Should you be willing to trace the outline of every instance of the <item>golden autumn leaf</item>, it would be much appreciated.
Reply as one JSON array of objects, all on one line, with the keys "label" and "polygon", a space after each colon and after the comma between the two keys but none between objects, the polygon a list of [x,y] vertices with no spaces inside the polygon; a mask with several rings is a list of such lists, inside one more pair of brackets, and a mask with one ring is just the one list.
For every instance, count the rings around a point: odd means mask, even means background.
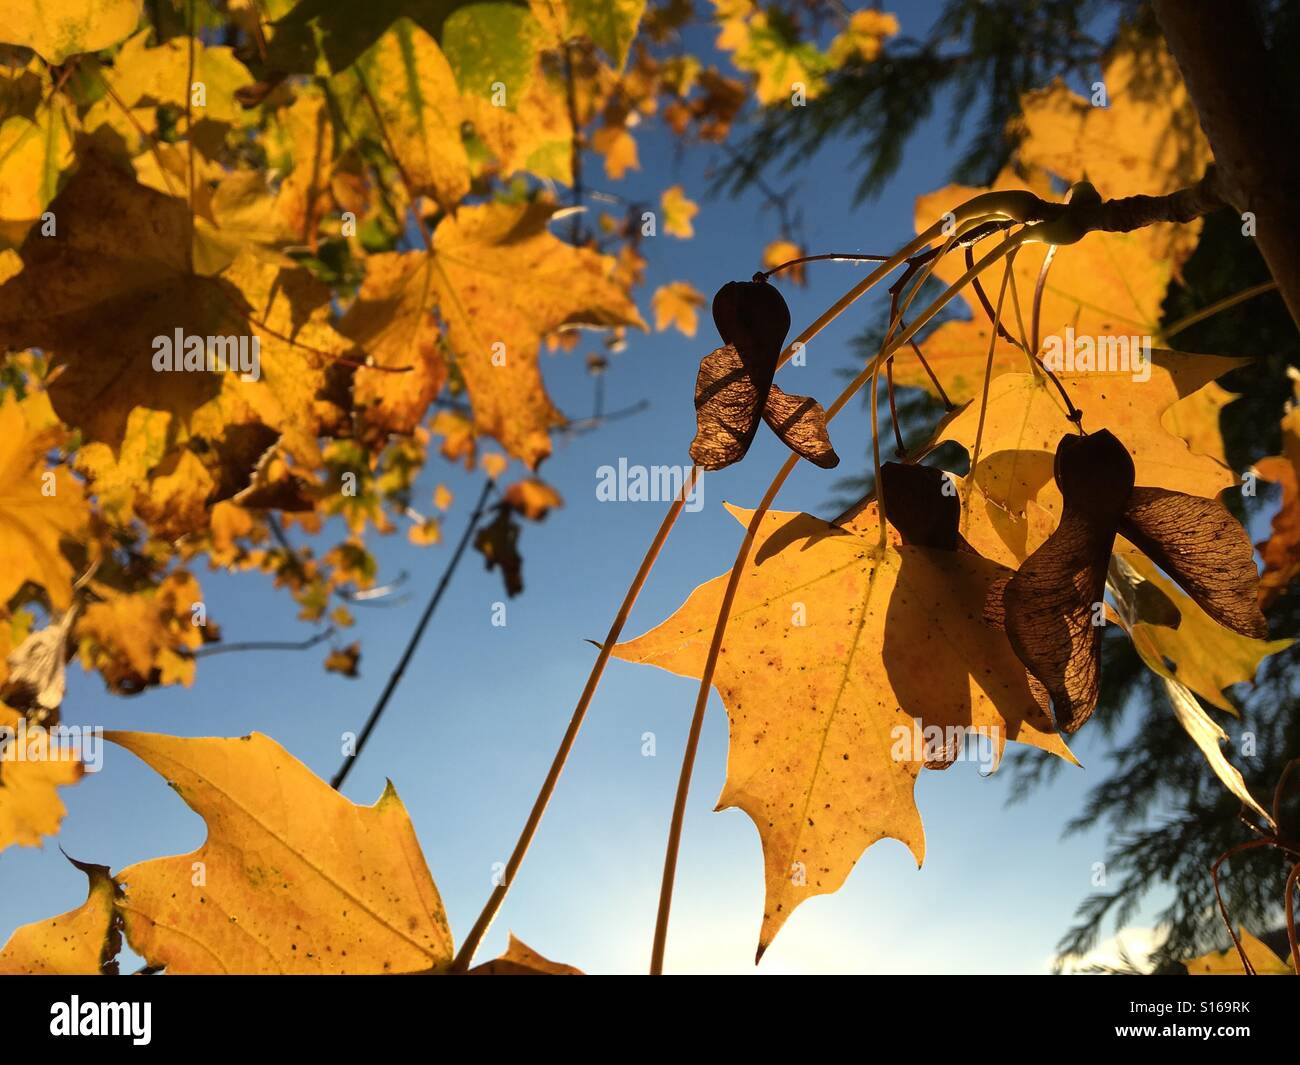
[{"label": "golden autumn leaf", "polygon": [[[184,801],[208,823],[208,838],[193,854],[145,861],[124,869],[114,878],[124,894],[119,904],[128,943],[152,965],[165,966],[169,973],[307,974],[398,973],[445,969],[452,957],[452,942],[442,904],[404,807],[390,783],[376,804],[367,808],[350,802],[270,739],[256,732],[244,738],[179,738],[144,733],[110,732],[105,737],[134,753],[165,778]],[[203,863],[203,882],[196,884],[195,862]]]},{"label": "golden autumn leaf", "polygon": [[[1093,364],[1118,369],[1137,368],[1132,352],[1159,335],[1164,297],[1175,266],[1154,242],[1150,228],[1130,233],[1090,233],[1076,244],[1057,247],[1042,295],[1040,319],[1040,355],[1061,355],[1065,369],[1072,369],[1075,350],[1091,343]],[[925,337],[920,347],[951,401],[959,403],[980,395],[986,371],[992,325],[974,290],[967,287],[960,296],[969,309],[969,320],[946,321]],[[1026,332],[1031,331],[1030,307],[1047,249],[1043,244],[1023,245],[1015,258],[1013,272]],[[917,199],[915,219],[919,232],[964,201],[988,189],[950,185]],[[894,361],[894,383],[935,392],[930,376],[906,348]],[[1000,338],[994,348],[991,376],[1030,370],[1030,361],[1025,352]],[[1050,196],[1050,188],[1042,179],[1026,185],[1008,168],[990,187],[995,190],[1027,189],[1041,196]],[[935,268],[935,276],[951,284],[967,270],[962,255],[946,255]],[[1018,321],[1008,295],[1002,320],[1002,327],[1018,339]],[[983,283],[986,291],[993,282],[986,276]]]},{"label": "golden autumn leaf", "polygon": [[58,428],[41,424],[45,419],[36,412],[37,400],[20,401],[9,393],[0,399],[0,603],[6,603],[28,580],[45,588],[55,609],[65,610],[71,601],[73,569],[60,550],[60,539],[77,539],[84,535],[89,515],[82,486],[62,465],[47,467],[45,453],[64,436]]},{"label": "golden autumn leaf", "polygon": [[551,961],[530,948],[511,933],[506,952],[497,958],[474,967],[467,975],[584,975],[581,971],[572,966]]},{"label": "golden autumn leaf", "polygon": [[1165,410],[1161,420],[1167,429],[1185,440],[1194,454],[1208,455],[1227,467],[1228,461],[1220,425],[1220,417],[1224,407],[1238,398],[1238,394],[1230,392],[1216,382],[1211,383],[1179,400]]},{"label": "golden autumn leaf", "polygon": [[545,392],[537,359],[542,336],[566,326],[645,326],[626,292],[612,279],[613,259],[560,241],[546,228],[555,206],[539,202],[515,206],[500,203],[462,207],[454,218],[444,218],[433,234],[434,290],[448,345],[470,396],[476,432],[492,435],[513,455],[533,467],[550,452],[549,430],[564,420]]},{"label": "golden autumn leaf", "polygon": [[304,91],[298,95],[293,104],[277,114],[279,132],[284,141],[290,168],[280,184],[275,209],[286,230],[302,243],[314,245],[319,219],[332,202],[331,183],[334,168],[335,140],[334,130],[325,97],[321,94]]},{"label": "golden autumn leaf", "polygon": [[412,196],[428,195],[446,209],[457,203],[470,189],[469,161],[461,136],[461,126],[467,117],[451,68],[435,39],[409,19],[402,18],[358,61],[351,74],[363,84],[362,92],[371,109],[368,118],[377,125],[380,142],[387,148]]},{"label": "golden autumn leaf", "polygon": [[332,649],[326,656],[324,667],[327,672],[333,672],[349,678],[356,678],[359,674],[358,670],[361,653],[361,647],[358,641],[344,647]]},{"label": "golden autumn leaf", "polygon": [[[133,693],[153,684],[192,684],[196,667],[191,653],[204,643],[204,625],[208,624],[201,590],[195,578],[181,569],[165,577],[156,588],[126,593],[94,585],[101,598],[87,606],[74,627],[83,664],[100,672],[111,691]],[[203,614],[196,613],[196,606],[202,608]]]},{"label": "golden autumn leaf", "polygon": [[551,486],[536,478],[527,478],[513,483],[505,489],[502,497],[504,502],[528,519],[535,521],[542,520],[552,509],[563,506],[563,500],[557,491]]},{"label": "golden autumn leaf", "polygon": [[[1242,927],[1238,934],[1247,957],[1258,975],[1293,975],[1295,971],[1290,962],[1284,962],[1265,944]],[[1213,951],[1184,963],[1189,975],[1203,975],[1218,976],[1246,974],[1239,952],[1234,945],[1223,952]]]},{"label": "golden autumn leaf", "polygon": [[4,26],[0,30],[0,39],[5,43],[29,47],[53,64],[61,63],[74,54],[97,51],[111,46],[129,35],[135,28],[141,13],[142,0],[7,0]]},{"label": "golden autumn leaf", "polygon": [[[1212,155],[1176,63],[1159,37],[1144,40],[1134,35],[1123,38],[1105,62],[1101,82],[1105,99],[1087,99],[1072,92],[1059,78],[1046,88],[1027,94],[1022,101],[1023,116],[1013,126],[1023,137],[1016,152],[1021,164],[1044,169],[1069,182],[1087,179],[1107,198],[1168,193],[1198,181]],[[1165,223],[1145,228],[1142,239],[1156,259],[1168,260],[1175,270],[1196,246],[1201,224],[1199,219],[1184,225]]]},{"label": "golden autumn leaf", "polygon": [[636,140],[625,126],[605,126],[595,132],[592,138],[592,148],[604,157],[604,168],[606,176],[613,180],[621,180],[629,170],[636,170],[640,169]]},{"label": "golden autumn leaf", "polygon": [[0,976],[35,975],[118,975],[118,965],[115,959],[121,948],[121,935],[115,907],[118,890],[107,867],[69,860],[86,875],[89,882],[88,899],[80,906],[59,916],[25,925],[17,929],[0,951]]},{"label": "golden autumn leaf", "polygon": [[407,531],[408,541],[417,546],[427,546],[442,542],[442,527],[440,519],[436,517],[431,517],[412,524]]},{"label": "golden autumn leaf", "polygon": [[1162,574],[1150,560],[1121,541],[1116,548],[1139,582],[1131,633],[1134,645],[1147,666],[1159,675],[1180,682],[1219,709],[1235,715],[1236,711],[1223,692],[1234,684],[1252,682],[1262,659],[1290,647],[1294,640],[1258,640],[1236,633],[1213,620],[1188,596]]},{"label": "golden autumn leaf", "polygon": [[604,51],[617,68],[622,68],[646,6],[646,0],[529,0],[530,9],[541,25],[550,35],[554,44],[561,44],[576,35],[584,35]]},{"label": "golden autumn leaf", "polygon": [[661,197],[661,207],[663,218],[663,229],[666,234],[683,239],[688,239],[694,236],[692,221],[699,210],[698,205],[686,197],[680,185],[674,185],[664,191]]},{"label": "golden autumn leaf", "polygon": [[662,331],[674,326],[687,337],[693,337],[697,331],[699,309],[707,305],[706,297],[688,282],[680,281],[660,286],[651,298],[655,317],[655,330]]},{"label": "golden autumn leaf", "polygon": [[1263,458],[1255,464],[1255,470],[1262,479],[1279,484],[1281,491],[1281,506],[1272,519],[1269,540],[1257,545],[1264,563],[1260,584],[1261,603],[1266,606],[1287,589],[1300,571],[1300,464],[1300,404],[1292,404],[1281,419],[1282,455]]},{"label": "golden autumn leaf", "polygon": [[[181,424],[224,448],[226,426],[258,424],[270,427],[270,439],[261,439],[258,453],[283,432],[296,447],[340,418],[341,411],[326,398],[328,364],[352,347],[327,326],[329,292],[302,270],[283,268],[245,251],[220,279],[190,274],[185,255],[189,235],[185,204],[136,183],[107,160],[93,156],[55,200],[61,227],[57,238],[31,234],[20,249],[25,268],[0,287],[0,342],[16,349],[39,345],[65,368],[49,390],[56,412],[90,439],[120,449],[135,407],[171,412]],[[241,371],[251,363],[254,338],[261,346],[257,381],[239,372],[186,372],[182,361],[197,337],[201,355],[209,337]],[[155,369],[157,359],[170,352],[176,356],[171,368]],[[149,237],[124,242],[121,226]],[[201,428],[190,424],[196,410],[207,405]],[[178,334],[186,350],[176,350]]]},{"label": "golden autumn leaf", "polygon": [[353,403],[366,435],[413,432],[447,379],[447,368],[440,349],[441,330],[431,310],[439,272],[434,257],[422,252],[372,254],[367,260],[365,279],[356,299],[338,326],[341,333],[356,342],[367,357],[367,366],[358,369],[353,380]]},{"label": "golden autumn leaf", "polygon": [[189,104],[195,125],[203,121],[237,124],[248,120],[248,114],[236,101],[236,90],[251,80],[251,75],[229,47],[208,44],[196,37],[193,42],[193,66],[191,74],[191,40],[179,34],[157,44],[151,44],[152,31],[146,28],[126,41],[114,58],[112,70],[106,75],[116,95],[127,107],[145,109],[168,105],[183,113]]},{"label": "golden autumn leaf", "polygon": [[[820,95],[825,85],[825,75],[833,68],[832,60],[812,42],[801,39],[795,21],[779,7],[760,8],[750,0],[714,0],[717,19],[721,28],[716,44],[719,50],[733,52],[732,61],[737,68],[752,73],[755,79],[754,91],[759,102],[766,107],[790,102],[794,95],[801,92],[806,100]],[[847,59],[851,51],[841,50],[839,59]]]},{"label": "golden autumn leaf", "polygon": [[237,260],[245,249],[269,255],[271,247],[290,235],[286,233],[284,220],[277,211],[278,201],[272,194],[263,171],[233,170],[216,179],[216,187],[195,206],[194,271],[211,277],[219,274]]},{"label": "golden autumn leaf", "polygon": [[[878,544],[878,515],[873,504],[840,527],[805,514],[770,512],[764,516],[743,575],[714,679],[731,722],[727,778],[717,808],[740,807],[756,822],[764,846],[767,898],[759,940],[760,955],[799,902],[838,889],[865,848],[883,837],[900,839],[921,861],[925,842],[912,790],[926,756],[918,749],[899,756],[917,729],[963,730],[988,737],[998,756],[1008,738],[1073,759],[1027,682],[1026,674],[1002,632],[984,622],[982,606],[987,590],[1009,571],[970,553]],[[725,575],[699,586],[672,617],[644,635],[615,647],[614,656],[700,677],[725,583]],[[728,508],[745,524],[751,512]]]},{"label": "golden autumn leaf", "polygon": [[828,52],[831,63],[836,67],[841,66],[850,59],[857,59],[866,62],[873,62],[879,57],[885,38],[898,34],[900,27],[896,15],[873,9],[854,11],[849,18],[846,28],[831,42]]},{"label": "golden autumn leaf", "polygon": [[41,74],[39,60],[33,59],[28,65],[16,68],[0,65],[0,242],[17,244],[56,194],[61,174],[72,162],[72,130],[64,110],[52,92],[48,77]]},{"label": "golden autumn leaf", "polygon": [[962,504],[962,511],[959,532],[972,548],[984,557],[1014,569],[1044,542],[1057,525],[1055,516],[1036,502],[1029,500],[1023,513],[1015,513],[985,494],[979,481],[948,473]]},{"label": "golden autumn leaf", "polygon": [[[768,243],[764,249],[762,260],[764,268],[770,270],[785,263],[804,256],[803,250],[794,242],[784,239],[778,239]],[[780,277],[801,286],[805,281],[804,265],[800,264],[783,271]]]},{"label": "golden autumn leaf", "polygon": [[[1123,370],[1065,373],[1056,375],[1083,415],[1083,426],[1090,432],[1108,428],[1124,444],[1134,459],[1137,485],[1168,489],[1211,498],[1237,481],[1231,470],[1213,458],[1192,453],[1185,441],[1165,428],[1160,418],[1167,408],[1230,370],[1245,364],[1245,360],[1158,350],[1152,352],[1149,380],[1138,380]],[[1030,500],[1057,514],[1060,495],[1052,479],[1053,459],[1060,437],[1075,431],[1059,393],[1044,374],[1006,373],[992,381],[978,465],[972,474],[987,498],[1012,514],[1023,514]],[[956,442],[972,453],[979,424],[979,403],[975,401],[946,423],[939,438]]]},{"label": "golden autumn leaf", "polygon": [[475,136],[492,160],[491,164],[503,178],[523,171],[566,184],[572,183],[572,141],[574,134],[568,111],[564,79],[545,67],[540,56],[535,56],[523,91],[507,96],[503,106],[489,94],[466,92],[461,101]]},{"label": "golden autumn leaf", "polygon": [[77,783],[83,777],[84,765],[61,745],[51,746],[48,732],[41,726],[29,727],[22,715],[0,703],[0,736],[4,741],[0,761],[0,852],[12,845],[31,847],[40,846],[43,837],[57,834],[66,810],[55,789]]}]

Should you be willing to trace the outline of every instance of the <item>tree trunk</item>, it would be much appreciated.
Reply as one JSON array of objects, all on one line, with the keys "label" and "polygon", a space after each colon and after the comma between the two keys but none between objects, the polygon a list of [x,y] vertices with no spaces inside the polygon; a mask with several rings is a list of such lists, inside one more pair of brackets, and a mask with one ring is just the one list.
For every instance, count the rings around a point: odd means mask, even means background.
[{"label": "tree trunk", "polygon": [[1257,244],[1295,321],[1300,326],[1300,170],[1296,107],[1276,73],[1277,57],[1270,54],[1251,5],[1237,0],[1153,0],[1153,6],[1184,79],[1215,157],[1220,191],[1238,212],[1254,214]]}]

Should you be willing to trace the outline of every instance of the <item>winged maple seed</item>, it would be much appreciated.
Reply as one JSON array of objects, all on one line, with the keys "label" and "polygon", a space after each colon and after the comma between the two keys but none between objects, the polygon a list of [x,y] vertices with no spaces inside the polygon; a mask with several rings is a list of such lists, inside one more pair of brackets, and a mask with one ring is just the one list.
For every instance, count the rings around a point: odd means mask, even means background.
[{"label": "winged maple seed", "polygon": [[825,410],[811,397],[787,394],[772,382],[791,321],[783,296],[758,273],[751,282],[729,282],[716,293],[712,306],[713,318],[724,344],[701,361],[696,387],[697,432],[689,450],[693,461],[708,471],[724,468],[743,458],[753,440],[760,417],[792,451],[823,469],[833,468],[840,463],[827,434]]},{"label": "winged maple seed", "polygon": [[1094,711],[1099,693],[1101,612],[1111,554],[1117,533],[1121,533],[1173,578],[1210,617],[1243,636],[1261,640],[1268,630],[1257,603],[1258,575],[1247,533],[1221,502],[1166,489],[1134,486],[1135,466],[1127,448],[1107,429],[1087,435],[1061,437],[1056,450],[1054,476],[1064,504],[1057,529],[1029,556],[1003,590],[992,595],[986,612],[994,620],[1003,616],[1011,642],[1025,666],[1049,691],[1058,727],[1074,733]]},{"label": "winged maple seed", "polygon": [[947,473],[935,467],[887,461],[881,467],[881,494],[884,499],[889,523],[896,528],[905,544],[947,550],[973,550],[959,532],[961,505]]}]

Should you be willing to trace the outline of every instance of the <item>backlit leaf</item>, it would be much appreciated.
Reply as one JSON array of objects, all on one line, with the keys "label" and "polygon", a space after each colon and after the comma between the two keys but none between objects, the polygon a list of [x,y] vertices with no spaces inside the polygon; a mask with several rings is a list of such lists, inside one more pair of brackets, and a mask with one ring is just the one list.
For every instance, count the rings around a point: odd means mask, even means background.
[{"label": "backlit leaf", "polygon": [[240,739],[187,739],[143,733],[111,732],[106,737],[136,754],[162,776],[208,826],[208,839],[195,853],[142,862],[124,869],[114,878],[124,894],[120,905],[129,944],[152,965],[165,966],[169,973],[399,973],[445,968],[452,956],[451,938],[442,904],[403,804],[390,784],[373,807],[355,806],[266,736],[256,733]]}]

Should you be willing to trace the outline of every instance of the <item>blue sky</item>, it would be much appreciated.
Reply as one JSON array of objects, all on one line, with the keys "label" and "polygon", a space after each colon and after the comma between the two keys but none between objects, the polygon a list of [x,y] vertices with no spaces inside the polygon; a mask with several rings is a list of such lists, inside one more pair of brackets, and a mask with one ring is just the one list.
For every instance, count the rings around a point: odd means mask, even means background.
[{"label": "blue sky", "polygon": [[[607,463],[682,464],[694,428],[692,390],[698,361],[717,341],[707,316],[694,340],[672,333],[632,336],[606,377],[609,410],[648,399],[646,412],[559,443],[542,474],[564,495],[565,507],[523,533],[525,595],[509,602],[505,627],[491,625],[492,605],[504,599],[499,576],[468,554],[371,743],[345,785],[349,798],[370,804],[390,776],[410,813],[459,942],[490,891],[493,866],[507,857],[571,713],[604,632],[664,510],[663,503],[598,502],[596,470]],[[1059,831],[1105,768],[1105,752],[1086,732],[1074,746],[1086,769],[1068,769],[1030,804],[1006,808],[1007,779],[980,777],[974,762],[921,776],[916,793],[927,831],[927,862],[920,872],[902,844],[887,840],[866,852],[841,892],[802,905],[770,948],[758,972],[1045,972],[1055,943],[1086,894],[1106,842],[1099,831],[1061,841]],[[667,825],[696,683],[660,671],[612,661],[536,842],[479,957],[500,953],[510,929],[540,952],[592,972],[643,972],[648,962]],[[358,610],[362,677],[350,681],[322,671],[323,652],[230,654],[203,660],[193,689],[166,688],[128,699],[106,695],[98,677],[71,667],[64,721],[196,736],[267,732],[326,779],[338,767],[340,734],[357,730],[378,695],[462,527],[481,482],[436,460],[421,478],[414,503],[426,511],[439,481],[456,493],[441,548],[416,549],[400,535],[374,542],[382,581],[408,571],[407,601],[387,609]],[[84,898],[84,880],[58,853],[113,866],[195,849],[205,826],[154,773],[125,751],[109,748],[102,772],[63,792],[69,811],[62,833],[43,849],[10,849],[0,856],[0,941],[17,925],[71,908]],[[726,719],[715,695],[706,720],[685,828],[667,957],[668,972],[750,972],[762,909],[762,859],[756,828],[741,811],[712,812],[726,769]],[[725,202],[704,197],[707,148],[679,153],[651,121],[639,131],[641,169],[613,189],[646,200],[676,182],[702,204],[691,242],[660,236],[647,242],[648,283],[639,296],[644,316],[658,284],[685,279],[706,293],[753,272],[778,222],[756,193]],[[809,251],[889,252],[910,236],[914,197],[945,184],[956,150],[945,142],[949,108],[942,105],[909,147],[903,166],[876,201],[852,204],[857,169],[850,146],[833,144],[777,184],[797,179]],[[681,519],[629,622],[626,635],[638,635],[672,613],[692,588],[729,567],[742,531],[721,503],[754,506],[783,457],[782,445],[762,429],[745,463],[705,479],[703,509]],[[230,575],[198,569],[210,612],[228,640],[295,639],[309,635],[290,599],[257,575]],[[843,466],[829,473],[801,463],[776,505],[834,517],[835,479],[861,469],[869,440],[865,411],[856,402],[832,426]],[[807,365],[782,371],[782,386],[830,402],[852,361],[850,339],[881,312],[876,300],[865,301],[809,345]],[[542,355],[548,386],[560,407],[575,419],[590,414],[592,387],[582,362],[595,340],[568,354]],[[785,290],[797,330],[861,276],[857,265],[813,265],[808,289]],[[906,30],[922,33],[937,4],[895,4]],[[642,733],[656,733],[657,756],[642,757]],[[599,159],[587,163],[600,188]]]}]

